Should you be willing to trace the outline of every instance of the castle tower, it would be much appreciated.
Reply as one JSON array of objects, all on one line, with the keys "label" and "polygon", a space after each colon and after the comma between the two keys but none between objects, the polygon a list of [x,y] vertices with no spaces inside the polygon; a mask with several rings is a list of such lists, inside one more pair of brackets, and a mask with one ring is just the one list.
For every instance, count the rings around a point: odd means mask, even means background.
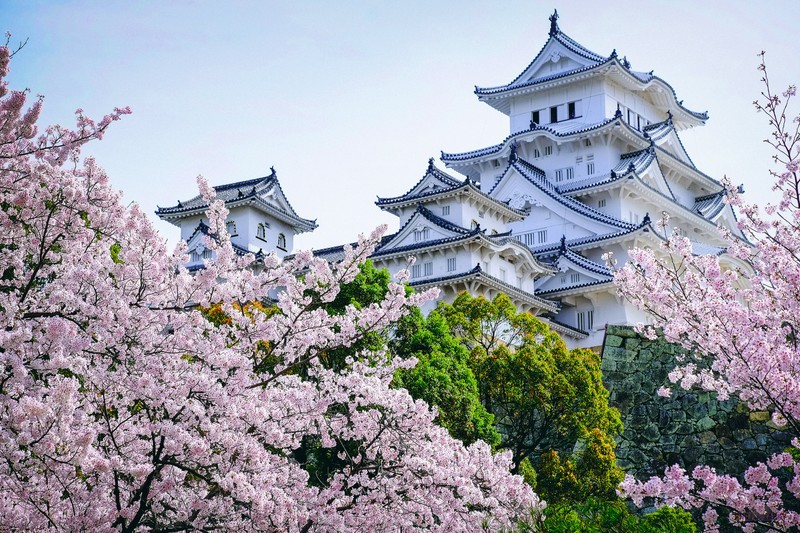
[{"label": "castle tower", "polygon": [[[291,252],[295,235],[303,232],[312,231],[317,227],[316,221],[302,218],[296,213],[287,199],[280,185],[275,170],[271,167],[271,173],[264,177],[231,183],[214,187],[218,198],[223,200],[230,214],[226,224],[234,249],[241,254],[249,253],[262,254],[274,252],[281,258]],[[203,260],[211,258],[211,252],[203,246],[203,236],[209,232],[205,215],[208,205],[199,195],[185,201],[180,201],[172,207],[158,208],[156,214],[163,220],[170,222],[181,229],[181,238],[187,242],[190,256],[188,268],[195,269],[202,266]]]},{"label": "castle tower", "polygon": [[[436,169],[430,171],[449,177],[441,180],[439,193],[433,192],[433,178],[426,177],[402,198],[378,200],[381,209],[393,208],[404,225],[418,226],[410,218],[418,207],[446,209],[445,192],[471,187],[487,206],[491,198],[499,215],[481,226],[508,235],[528,249],[545,268],[530,276],[506,265],[505,279],[534,279],[534,287],[524,287],[538,298],[558,302],[558,310],[538,309],[572,346],[599,347],[606,324],[631,324],[647,320],[645,315],[619,299],[603,255],[610,251],[618,261],[628,260],[627,251],[634,247],[656,247],[665,234],[653,224],[667,214],[670,229],[690,238],[697,254],[724,254],[725,241],[720,237],[719,225],[743,239],[721,183],[698,170],[679,139],[679,132],[705,123],[708,114],[686,109],[669,83],[649,72],[634,70],[628,60],[613,51],[606,57],[591,51],[560,31],[557,12],[550,17],[549,37],[540,51],[518,76],[506,85],[475,88],[476,97],[508,117],[511,134],[496,145],[461,153],[441,153],[444,165],[463,176],[463,182]],[[452,222],[463,225],[471,216],[452,203],[448,211],[462,216]],[[425,251],[431,258],[444,252],[432,244]],[[473,204],[462,196],[446,196],[466,206]],[[439,284],[440,273],[432,272],[428,284]]]}]

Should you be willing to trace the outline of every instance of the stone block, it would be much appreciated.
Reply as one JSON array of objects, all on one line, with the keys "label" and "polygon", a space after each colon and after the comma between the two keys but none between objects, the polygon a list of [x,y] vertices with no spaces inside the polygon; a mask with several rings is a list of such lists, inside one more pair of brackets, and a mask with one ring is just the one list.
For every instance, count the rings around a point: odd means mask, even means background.
[{"label": "stone block", "polygon": [[615,335],[611,335],[607,334],[605,341],[605,347],[619,347],[623,345],[623,338],[619,336]]},{"label": "stone block", "polygon": [[757,449],[757,445],[756,441],[752,438],[747,438],[741,442],[741,448],[745,450],[753,450]]},{"label": "stone block", "polygon": [[751,422],[760,422],[762,423],[771,420],[771,416],[769,412],[765,411],[753,411],[749,413],[749,418]]},{"label": "stone block", "polygon": [[714,420],[707,416],[701,418],[697,423],[697,428],[702,431],[708,430],[714,427],[717,424]]}]

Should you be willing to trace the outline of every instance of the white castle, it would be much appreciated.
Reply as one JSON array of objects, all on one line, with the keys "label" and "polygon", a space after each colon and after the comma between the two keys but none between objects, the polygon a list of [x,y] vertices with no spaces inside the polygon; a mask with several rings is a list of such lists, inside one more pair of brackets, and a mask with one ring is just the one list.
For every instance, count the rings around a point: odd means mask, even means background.
[{"label": "white castle", "polygon": [[[573,347],[595,347],[601,345],[606,324],[633,324],[647,317],[618,297],[603,256],[607,251],[623,262],[632,247],[656,247],[664,233],[655,231],[654,222],[668,214],[671,230],[689,237],[697,254],[725,254],[719,226],[742,238],[722,184],[695,168],[677,133],[705,123],[709,116],[685,108],[672,87],[652,72],[638,72],[614,51],[605,57],[583,47],[560,30],[555,12],[550,18],[549,39],[521,74],[507,85],[474,88],[479,99],[509,117],[510,134],[497,145],[461,153],[441,153],[441,162],[459,176],[442,171],[430,160],[422,178],[403,195],[378,199],[377,206],[398,216],[401,229],[383,239],[372,260],[393,273],[408,266],[410,256],[415,256],[410,283],[417,288],[440,287],[440,300],[451,301],[462,291],[491,298],[505,292],[520,310],[533,313],[549,323]],[[283,195],[274,172],[268,177],[216,187],[231,209],[232,242],[243,251],[287,253],[295,233],[313,230],[316,222],[299,217]],[[156,212],[161,217],[180,226],[197,266],[203,257],[192,245],[203,228],[201,207],[197,198]],[[342,252],[340,246],[314,252],[334,261]]]}]

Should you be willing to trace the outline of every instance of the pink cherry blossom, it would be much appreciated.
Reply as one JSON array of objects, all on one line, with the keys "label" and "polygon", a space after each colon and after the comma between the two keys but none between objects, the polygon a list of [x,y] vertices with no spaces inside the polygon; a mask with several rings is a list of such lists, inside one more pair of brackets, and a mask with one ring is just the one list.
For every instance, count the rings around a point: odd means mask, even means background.
[{"label": "pink cherry blossom", "polygon": [[[655,326],[662,329],[664,337],[689,349],[694,355],[684,358],[668,377],[671,382],[685,388],[693,387],[716,392],[721,400],[735,395],[752,409],[770,411],[774,425],[795,436],[792,446],[797,453],[800,434],[800,177],[795,159],[800,143],[799,121],[787,119],[787,107],[796,90],[791,86],[781,98],[771,92],[766,67],[762,60],[766,101],[754,103],[758,111],[766,114],[774,131],[766,142],[775,149],[775,162],[787,170],[771,173],[781,200],[763,209],[748,203],[727,180],[729,202],[737,209],[741,228],[749,241],[739,240],[723,233],[730,243],[725,256],[692,256],[689,239],[673,236],[658,250],[635,250],[630,253],[633,261],[615,272],[621,294],[652,314],[654,324],[640,327],[649,337],[655,335]],[[620,490],[638,505],[650,497],[660,504],[681,505],[687,508],[705,508],[703,515],[706,531],[718,531],[718,516],[726,514],[730,522],[745,531],[765,530],[790,531],[800,527],[798,508],[800,493],[800,464],[788,453],[781,453],[750,467],[736,477],[721,474],[706,466],[696,467],[691,474],[674,465],[666,470],[663,478],[653,478],[643,483],[628,476]]]},{"label": "pink cherry blossom", "polygon": [[[101,138],[108,125],[130,112],[124,107],[95,122],[78,110],[74,130],[56,125],[37,130],[40,98],[25,111],[27,92],[5,91],[10,49],[0,46],[0,51],[0,196],[0,531],[70,530],[113,531],[194,529],[295,531],[410,530],[470,531],[508,528],[539,513],[544,505],[520,477],[509,474],[510,456],[478,443],[466,448],[434,423],[435,412],[403,390],[389,387],[395,371],[414,362],[391,360],[385,352],[352,353],[345,369],[334,371],[321,364],[319,355],[333,348],[349,348],[369,332],[384,332],[410,308],[428,301],[433,293],[407,295],[401,282],[391,284],[383,302],[331,316],[317,302],[332,302],[342,284],[352,280],[381,237],[381,228],[345,250],[345,260],[333,265],[304,252],[283,263],[272,254],[261,260],[236,254],[225,231],[226,209],[202,178],[197,184],[209,203],[210,238],[205,243],[217,257],[194,275],[187,271],[185,242],[171,253],[138,206],[124,204],[95,160],[80,158],[80,145]],[[297,451],[310,441],[338,453],[338,464],[322,478]],[[199,307],[219,304],[232,322],[215,327],[203,317]],[[275,293],[278,313],[245,312],[246,303],[271,301]]]}]

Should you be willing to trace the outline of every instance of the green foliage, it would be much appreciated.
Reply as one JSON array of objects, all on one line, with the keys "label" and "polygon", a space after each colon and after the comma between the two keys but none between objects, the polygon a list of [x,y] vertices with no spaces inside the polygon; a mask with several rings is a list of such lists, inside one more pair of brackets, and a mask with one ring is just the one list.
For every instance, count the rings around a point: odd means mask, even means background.
[{"label": "green foliage", "polygon": [[467,363],[469,353],[464,346],[450,334],[448,324],[441,315],[434,311],[425,319],[418,309],[402,319],[391,344],[394,352],[404,357],[416,357],[419,363],[411,370],[398,372],[395,381],[396,385],[407,389],[414,398],[421,399],[438,408],[439,413],[437,422],[449,431],[451,435],[468,445],[479,439],[495,447],[500,441],[500,435],[493,425],[494,417],[488,413],[480,402],[476,379]]},{"label": "green foliage", "polygon": [[641,517],[631,514],[622,500],[606,501],[591,498],[579,504],[564,504],[548,506],[545,512],[546,518],[540,529],[542,533],[607,533],[696,533],[697,528],[689,513],[679,508],[663,507],[651,514]]},{"label": "green foliage", "polygon": [[[561,338],[529,313],[518,313],[509,298],[501,294],[492,301],[462,294],[450,305],[441,303],[429,318],[430,335],[438,346],[449,346],[448,350],[439,350],[438,354],[463,358],[477,381],[479,402],[494,416],[495,427],[501,435],[500,448],[511,450],[516,473],[524,473],[521,466],[526,459],[536,474],[537,491],[549,502],[581,501],[588,497],[615,498],[615,490],[624,475],[616,465],[613,436],[622,430],[619,413],[608,405],[608,392],[603,385],[599,356],[588,350],[568,350]],[[395,342],[398,352],[414,354],[431,350],[431,344],[422,342],[417,347],[404,340]],[[407,339],[410,329],[399,328],[397,334],[399,339]],[[449,347],[455,339],[468,353]],[[465,419],[465,413],[446,415],[452,420]],[[431,403],[457,409],[459,405],[438,404],[433,397]],[[417,392],[425,399],[432,398],[432,393]],[[449,335],[443,326],[443,321],[448,325]],[[416,326],[415,335],[423,328]]]}]

